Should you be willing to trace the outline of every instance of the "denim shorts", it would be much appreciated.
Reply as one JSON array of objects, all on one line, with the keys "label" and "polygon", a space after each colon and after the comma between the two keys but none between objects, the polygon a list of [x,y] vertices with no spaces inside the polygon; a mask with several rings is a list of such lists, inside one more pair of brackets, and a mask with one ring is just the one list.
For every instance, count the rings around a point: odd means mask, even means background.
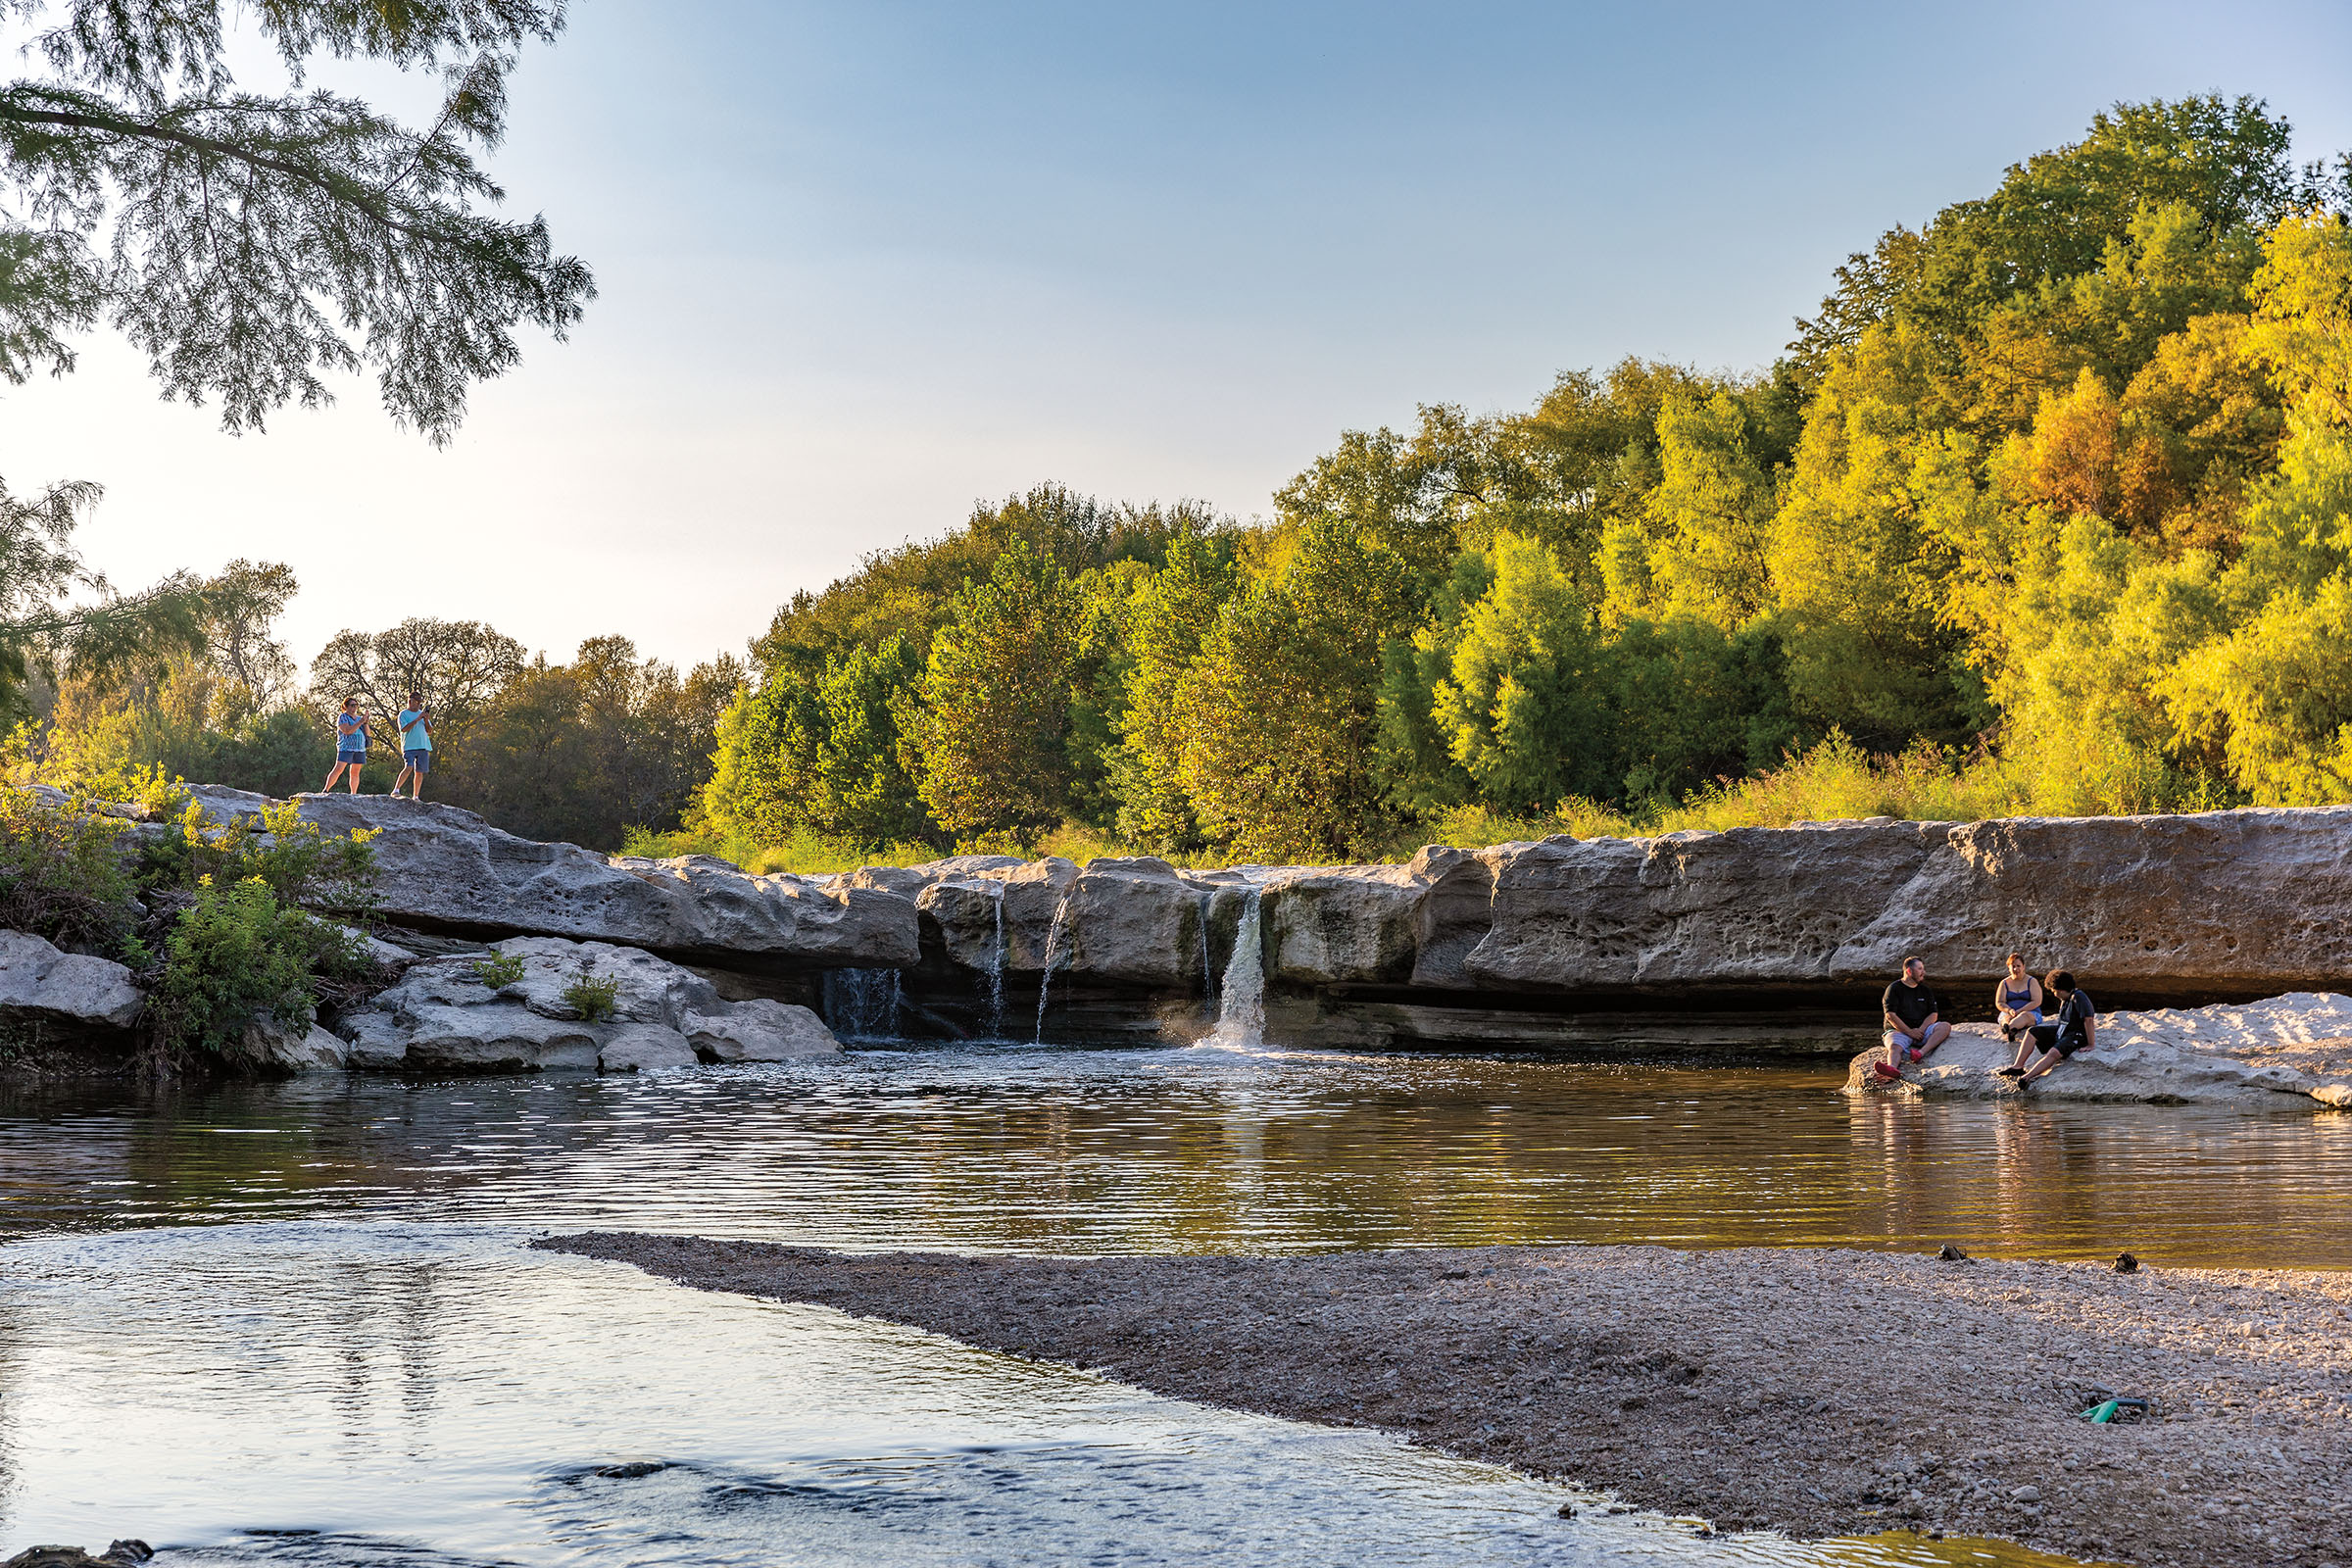
[{"label": "denim shorts", "polygon": [[366,762],[368,755],[364,750],[358,751],[342,750],[337,753],[338,763],[362,764]]},{"label": "denim shorts", "polygon": [[429,773],[433,753],[429,750],[408,750],[403,753],[405,764],[418,774]]}]

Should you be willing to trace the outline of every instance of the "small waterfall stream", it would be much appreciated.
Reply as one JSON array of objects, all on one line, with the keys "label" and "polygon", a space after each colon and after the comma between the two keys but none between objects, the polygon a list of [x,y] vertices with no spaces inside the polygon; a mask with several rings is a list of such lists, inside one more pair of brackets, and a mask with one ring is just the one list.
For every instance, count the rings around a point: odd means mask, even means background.
[{"label": "small waterfall stream", "polygon": [[1033,1043],[1041,1045],[1056,956],[1062,944],[1061,935],[1065,928],[1069,900],[1065,893],[1057,904],[1050,926],[1042,969],[1040,993]]},{"label": "small waterfall stream", "polygon": [[1004,906],[1005,883],[998,882],[994,885],[994,942],[986,970],[989,1006],[988,1038],[1001,1040],[1004,1035],[1005,946]]},{"label": "small waterfall stream", "polygon": [[851,968],[827,972],[822,983],[822,1000],[826,1021],[837,1036],[856,1039],[891,1039],[901,1034],[900,1019],[903,997],[903,976],[899,970]]},{"label": "small waterfall stream", "polygon": [[1216,1026],[1206,1041],[1225,1046],[1254,1046],[1262,1044],[1265,1019],[1263,966],[1260,918],[1261,897],[1259,889],[1250,888],[1222,983]]}]

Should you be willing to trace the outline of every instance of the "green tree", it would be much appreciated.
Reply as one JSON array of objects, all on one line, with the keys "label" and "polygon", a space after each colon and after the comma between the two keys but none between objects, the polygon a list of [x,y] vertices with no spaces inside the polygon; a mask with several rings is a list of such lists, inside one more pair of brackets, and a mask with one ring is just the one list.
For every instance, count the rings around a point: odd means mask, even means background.
[{"label": "green tree", "polygon": [[1208,840],[1240,857],[1260,859],[1325,860],[1376,853],[1393,822],[1371,743],[1377,726],[1381,642],[1413,613],[1415,565],[1334,519],[1316,518],[1301,527],[1297,550],[1279,568],[1259,577],[1227,602],[1176,693],[1175,725],[1183,737],[1177,776]]},{"label": "green tree", "polygon": [[1454,759],[1477,784],[1485,800],[1507,811],[1525,812],[1549,807],[1568,795],[1614,795],[1618,786],[1604,702],[1606,656],[1592,610],[1543,544],[1507,533],[1494,543],[1492,587],[1465,615],[1449,677],[1437,686],[1433,715]]},{"label": "green tree", "polygon": [[1000,554],[988,577],[957,594],[950,619],[932,640],[918,709],[900,721],[910,738],[921,798],[942,829],[961,842],[992,833],[1032,834],[1063,820],[1072,774],[1065,742],[1070,724],[1070,684],[1078,652],[1079,598],[1060,563],[1017,538]]}]

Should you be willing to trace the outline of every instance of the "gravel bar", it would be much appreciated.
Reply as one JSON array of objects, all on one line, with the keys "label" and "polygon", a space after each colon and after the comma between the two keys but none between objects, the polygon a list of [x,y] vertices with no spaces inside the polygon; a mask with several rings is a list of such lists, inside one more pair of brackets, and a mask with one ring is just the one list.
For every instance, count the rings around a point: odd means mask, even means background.
[{"label": "gravel bar", "polygon": [[[1831,1250],[1675,1250],[1650,1247],[1508,1248],[1343,1253],[1308,1257],[1143,1256],[1089,1258],[847,1252],[671,1236],[601,1232],[542,1239],[539,1248],[626,1262],[690,1287],[820,1304],[932,1331],[992,1349],[1083,1366],[1167,1396],[1286,1417],[1395,1431],[1424,1445],[1610,1491],[1630,1503],[1707,1518],[1719,1530],[1771,1528],[1806,1538],[1905,1529],[2006,1538],[2076,1557],[2155,1565],[2352,1565],[2352,1273],[2183,1270],[2035,1261],[1962,1261]],[[2152,1400],[2148,1420],[2097,1426],[2077,1416],[2103,1390]]]}]

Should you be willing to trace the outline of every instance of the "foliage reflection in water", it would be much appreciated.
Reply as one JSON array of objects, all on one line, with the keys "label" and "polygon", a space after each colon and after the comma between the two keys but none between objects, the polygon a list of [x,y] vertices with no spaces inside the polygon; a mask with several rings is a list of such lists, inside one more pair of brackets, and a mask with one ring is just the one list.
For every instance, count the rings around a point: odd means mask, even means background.
[{"label": "foliage reflection in water", "polygon": [[1289,1251],[1387,1246],[1577,1242],[1931,1248],[1945,1241],[1992,1253],[2085,1256],[2129,1249],[2155,1262],[2334,1267],[2352,1252],[2352,1116],[2217,1113],[2183,1108],[1848,1102],[1835,1070],[1814,1065],[1582,1064],[1538,1058],[1353,1056],[1215,1049],[1126,1051],[945,1048],[857,1052],[839,1061],[616,1078],[540,1077],[423,1083],[337,1079],[173,1095],[64,1092],[0,1099],[0,1231],[26,1232],[311,1215],[454,1218],[552,1226],[622,1225],[847,1247],[1102,1251]]}]

